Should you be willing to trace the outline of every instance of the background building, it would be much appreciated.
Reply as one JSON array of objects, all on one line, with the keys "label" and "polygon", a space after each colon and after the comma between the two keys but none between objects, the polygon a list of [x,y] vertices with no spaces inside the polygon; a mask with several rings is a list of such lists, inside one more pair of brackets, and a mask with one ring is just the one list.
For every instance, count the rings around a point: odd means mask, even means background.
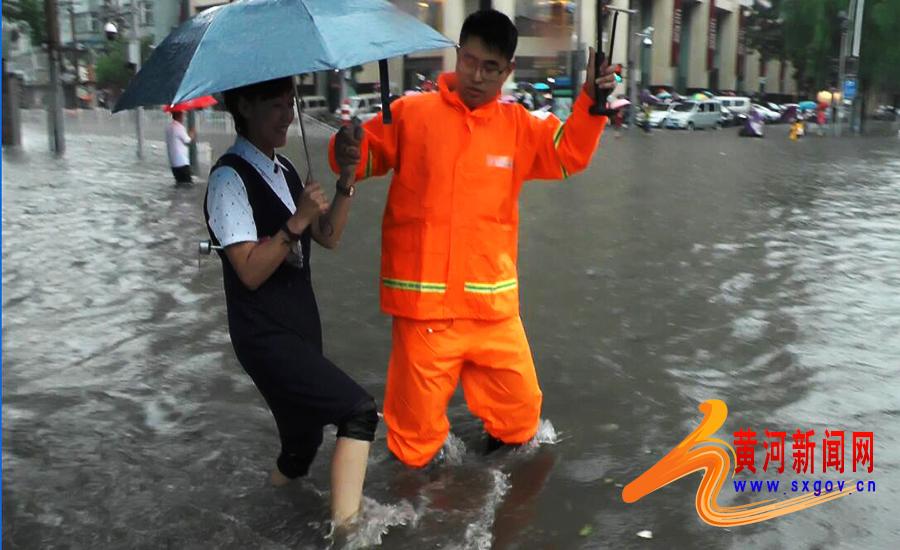
[{"label": "background building", "polygon": [[[793,95],[798,93],[791,64],[773,59],[761,65],[758,54],[747,49],[742,28],[754,0],[613,0],[610,5],[618,8],[638,10],[636,15],[621,14],[618,21],[612,62],[627,67],[629,56],[634,56],[635,70],[640,88],[663,88],[684,93],[703,90],[748,94],[764,92],[775,95]],[[589,45],[596,45],[596,2],[592,0],[492,0],[493,7],[509,15],[516,23],[520,36],[516,58],[517,70],[510,80],[535,82],[576,73],[585,65],[584,53]],[[398,7],[434,27],[450,38],[457,39],[465,17],[480,8],[481,0],[393,0]],[[393,85],[407,90],[423,79],[432,79],[442,71],[454,69],[455,53],[450,49],[407,56],[395,64],[399,70],[392,70]],[[377,64],[369,64],[355,77],[362,89],[372,87],[378,79]],[[652,26],[652,44],[648,45],[634,34]],[[625,93],[628,75],[625,70],[625,80],[616,93]]]}]

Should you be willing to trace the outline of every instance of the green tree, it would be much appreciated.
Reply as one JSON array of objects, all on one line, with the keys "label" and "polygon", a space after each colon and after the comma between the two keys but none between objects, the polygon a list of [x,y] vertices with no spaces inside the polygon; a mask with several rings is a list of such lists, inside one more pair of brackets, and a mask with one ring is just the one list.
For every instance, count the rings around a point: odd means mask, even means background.
[{"label": "green tree", "polygon": [[873,86],[886,91],[900,92],[900,0],[866,0],[860,56],[860,76],[863,89]]},{"label": "green tree", "polygon": [[[101,87],[120,89],[125,88],[133,75],[128,64],[128,41],[120,39],[108,45],[107,51],[96,60],[95,71],[97,84]],[[141,46],[141,59],[146,60],[151,53],[152,37],[143,39]]]},{"label": "green tree", "polygon": [[4,0],[2,6],[3,16],[11,20],[27,22],[30,28],[32,43],[36,45],[43,44],[46,40],[46,23],[44,12],[43,0]]},{"label": "green tree", "polygon": [[784,29],[782,17],[782,0],[773,0],[769,9],[757,3],[746,20],[746,37],[749,48],[758,52],[763,59],[767,60],[784,58],[785,50]]}]

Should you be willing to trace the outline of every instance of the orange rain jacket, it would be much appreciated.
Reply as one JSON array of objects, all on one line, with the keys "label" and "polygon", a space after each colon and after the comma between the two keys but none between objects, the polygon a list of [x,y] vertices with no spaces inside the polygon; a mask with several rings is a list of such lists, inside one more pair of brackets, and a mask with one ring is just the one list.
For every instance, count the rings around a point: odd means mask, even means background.
[{"label": "orange rain jacket", "polygon": [[[456,75],[449,72],[439,77],[439,92],[404,97],[392,103],[393,123],[385,126],[380,115],[365,124],[357,179],[383,175],[394,169],[382,227],[381,305],[386,314],[415,319],[460,319],[501,320],[518,314],[517,270],[518,196],[524,179],[564,179],[588,166],[608,118],[589,115],[590,97],[581,92],[565,125],[552,114],[542,118],[532,115],[520,105],[494,102],[470,111],[455,91]],[[332,169],[338,172],[332,137],[330,155]]]}]

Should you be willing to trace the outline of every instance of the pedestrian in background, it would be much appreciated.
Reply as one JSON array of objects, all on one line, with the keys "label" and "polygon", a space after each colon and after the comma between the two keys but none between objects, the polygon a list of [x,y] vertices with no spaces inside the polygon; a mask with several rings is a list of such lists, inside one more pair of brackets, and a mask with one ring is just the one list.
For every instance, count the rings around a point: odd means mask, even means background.
[{"label": "pedestrian in background", "polygon": [[189,155],[189,146],[193,141],[196,135],[193,129],[189,132],[185,129],[183,122],[184,113],[180,111],[172,111],[172,120],[166,128],[166,142],[169,161],[170,165],[176,184],[183,183],[192,183],[192,178]]}]

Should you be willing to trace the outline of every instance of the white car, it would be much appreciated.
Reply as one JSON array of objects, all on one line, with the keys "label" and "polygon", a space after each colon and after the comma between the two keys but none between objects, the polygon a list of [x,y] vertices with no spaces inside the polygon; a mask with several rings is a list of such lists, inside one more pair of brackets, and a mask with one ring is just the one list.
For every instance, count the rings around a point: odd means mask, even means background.
[{"label": "white car", "polygon": [[745,116],[748,115],[751,105],[751,101],[749,97],[735,96],[717,96],[713,98],[720,102],[722,106],[727,108],[737,117]]},{"label": "white car", "polygon": [[720,128],[721,105],[718,101],[710,100],[708,101],[689,101],[676,105],[671,112],[667,115],[665,127],[667,128],[692,130],[704,128]]},{"label": "white car", "polygon": [[674,108],[676,104],[657,104],[652,106],[649,117],[649,125],[654,128],[664,126],[667,118]]},{"label": "white car", "polygon": [[764,119],[766,123],[770,123],[777,122],[781,118],[781,114],[759,104],[754,103],[751,108],[758,110],[762,114]]}]

